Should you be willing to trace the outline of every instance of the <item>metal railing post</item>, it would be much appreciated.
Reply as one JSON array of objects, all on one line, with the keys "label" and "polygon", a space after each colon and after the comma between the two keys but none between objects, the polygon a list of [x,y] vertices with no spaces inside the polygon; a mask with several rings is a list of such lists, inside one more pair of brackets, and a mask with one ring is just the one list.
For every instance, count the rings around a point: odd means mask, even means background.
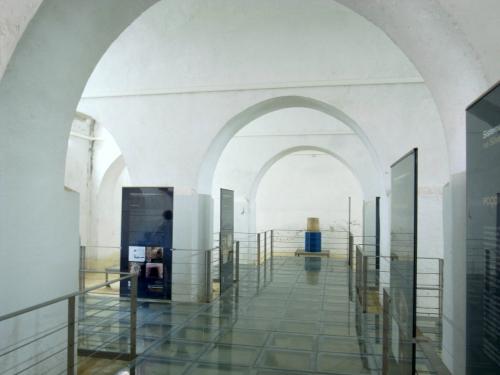
[{"label": "metal railing post", "polygon": [[362,290],[363,296],[363,312],[366,313],[367,311],[367,304],[368,306],[367,299],[367,292],[368,286],[367,288],[368,270],[368,256],[364,255],[363,258],[362,263],[363,267],[362,282],[363,292]]},{"label": "metal railing post", "polygon": [[212,262],[212,250],[207,250],[206,253],[205,259],[206,265],[205,263],[206,268],[205,272],[206,278],[205,283],[206,281],[206,291],[205,289],[206,295],[206,301],[208,304],[211,300],[212,294],[212,290],[211,286],[212,282],[211,268]]},{"label": "metal railing post", "polygon": [[265,231],[264,234],[264,267],[266,267],[267,255],[267,231]]},{"label": "metal railing post", "polygon": [[443,298],[444,278],[444,261],[443,259],[439,259],[439,282],[438,289],[439,287],[438,294],[438,299],[439,297],[438,305],[439,323],[442,328],[443,307]]},{"label": "metal railing post", "polygon": [[240,249],[240,242],[238,241],[236,241],[235,248],[236,246],[235,253],[235,262],[236,260],[235,269],[235,279],[238,283],[239,279],[239,267]]},{"label": "metal railing post", "polygon": [[384,287],[383,294],[383,328],[382,351],[382,374],[387,375],[389,371],[389,352],[390,322],[389,324],[390,316],[390,297],[385,288]]},{"label": "metal railing post", "polygon": [[136,338],[137,322],[137,295],[138,279],[137,274],[134,274],[131,279],[130,305],[130,360],[133,360],[136,356],[136,346],[137,342]]},{"label": "metal railing post", "polygon": [[76,312],[76,300],[74,296],[68,298],[68,315],[67,338],[67,374],[72,375],[76,373],[75,368],[75,332],[76,318],[75,320]]},{"label": "metal railing post", "polygon": [[270,244],[270,256],[271,262],[272,262],[274,254],[274,230],[271,230],[270,233],[271,233]]},{"label": "metal railing post", "polygon": [[267,278],[267,231],[265,231],[264,234],[264,283],[266,282]]},{"label": "metal railing post", "polygon": [[260,239],[261,235],[259,232],[257,235],[257,264],[258,270],[260,267],[260,252],[261,244]]},{"label": "metal railing post", "polygon": [[349,267],[348,270],[348,291],[349,301],[352,302],[353,302],[353,285],[352,274],[353,272],[352,267]]},{"label": "metal railing post", "polygon": [[86,247],[81,245],[80,247],[79,274],[79,286],[80,290],[84,290],[85,288],[85,274],[84,270],[86,270],[87,269],[86,264]]},{"label": "metal railing post", "polygon": [[349,231],[348,248],[348,263],[349,267],[352,267],[353,263],[353,244],[354,240],[353,236]]},{"label": "metal railing post", "polygon": [[362,261],[361,252],[358,245],[357,245],[356,250],[356,257],[355,278],[355,285],[356,295],[359,302],[361,304],[363,303],[362,298],[361,284],[362,272]]},{"label": "metal railing post", "polygon": [[274,259],[273,261],[274,253],[274,230],[271,230],[270,247],[270,261],[271,281],[273,280],[273,273]]},{"label": "metal railing post", "polygon": [[218,259],[218,270],[219,290],[219,294],[220,296],[223,292],[222,287],[222,269],[223,261],[222,242],[222,234],[223,233],[219,232],[219,236]]}]

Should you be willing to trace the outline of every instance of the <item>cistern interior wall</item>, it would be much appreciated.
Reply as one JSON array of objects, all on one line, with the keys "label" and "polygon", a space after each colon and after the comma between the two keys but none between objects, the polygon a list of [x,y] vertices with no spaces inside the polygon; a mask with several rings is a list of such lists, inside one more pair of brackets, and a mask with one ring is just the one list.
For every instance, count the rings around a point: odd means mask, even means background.
[{"label": "cistern interior wall", "polygon": [[[311,151],[304,151],[291,154],[277,161],[262,179],[256,196],[256,230],[261,231],[265,228],[288,229],[305,229],[304,217],[307,212],[309,216],[320,218],[321,229],[345,232],[351,229],[352,233],[358,236],[362,233],[362,192],[358,182],[350,171],[337,160],[327,154]],[[351,221],[349,225],[349,196],[351,200]],[[327,175],[326,170],[331,171]]]},{"label": "cistern interior wall", "polygon": [[[2,120],[0,131],[0,203],[1,207],[0,250],[4,265],[15,264],[19,256],[14,251],[22,238],[23,269],[29,278],[19,278],[15,267],[5,266],[0,281],[17,280],[2,290],[0,315],[77,289],[78,247],[83,234],[100,242],[105,240],[80,222],[82,195],[98,200],[121,184],[176,186],[175,247],[201,248],[210,244],[214,211],[212,194],[223,169],[225,154],[241,137],[236,136],[245,126],[293,107],[322,114],[345,127],[360,153],[350,154],[340,146],[346,135],[314,136],[306,135],[302,142],[280,141],[272,154],[265,146],[256,158],[261,167],[248,172],[249,181],[280,152],[297,147],[318,148],[345,162],[359,183],[364,199],[379,195],[384,198],[388,223],[389,165],[413,147],[420,147],[419,214],[421,253],[445,257],[444,360],[456,374],[463,370],[464,314],[461,277],[465,268],[464,232],[465,106],[497,79],[500,61],[496,38],[500,3],[492,1],[352,1],[314,0],[304,5],[304,1],[218,1],[92,0],[4,0],[0,3],[2,31],[0,41],[0,116]],[[64,188],[68,152],[77,148],[69,137],[76,110],[92,117],[115,140],[121,158],[96,158],[94,167],[101,171],[88,192],[74,180],[65,182],[70,189],[80,189],[80,196]],[[292,119],[281,132],[308,126],[316,120],[306,115]],[[242,154],[233,164],[243,163],[250,156]],[[443,211],[443,186],[448,183],[445,206]],[[243,194],[252,193],[250,182]]]},{"label": "cistern interior wall", "polygon": [[[91,114],[113,134],[122,152],[134,185],[174,185],[178,195],[192,196],[213,193],[213,174],[227,142],[243,127],[253,122],[281,123],[281,133],[288,127],[299,134],[312,131],[317,117],[329,117],[331,123],[349,121],[344,126],[352,133],[359,150],[348,162],[361,164],[364,157],[368,162],[365,169],[355,171],[370,189],[365,197],[388,196],[389,165],[410,148],[417,146],[423,148],[422,194],[435,200],[433,217],[439,217],[421,236],[435,247],[423,246],[435,254],[442,246],[440,189],[447,182],[448,168],[445,140],[438,113],[431,96],[418,73],[401,51],[379,30],[354,13],[334,3],[314,3],[309,7],[308,16],[316,26],[290,31],[289,25],[295,23],[309,25],[298,10],[302,6],[297,2],[289,4],[286,18],[278,6],[252,5],[218,2],[207,8],[194,1],[190,6],[164,2],[149,10],[119,37],[94,70],[78,107],[82,112]],[[335,135],[326,137],[317,136],[310,145],[329,143],[332,153],[349,147],[340,140],[346,137]],[[276,113],[288,107],[305,107],[301,120]],[[248,48],[241,48],[250,42],[261,51],[250,60]],[[279,152],[282,146],[270,135],[268,148]],[[297,44],[313,48],[315,52],[306,49],[296,58]],[[270,59],[277,65],[284,69],[269,69]],[[328,43],[336,47],[324,51],[321,46]],[[192,242],[182,246],[198,247],[202,243]],[[174,19],[170,25],[164,21],[167,14]],[[231,158],[236,169],[241,159]],[[317,60],[318,51],[329,56]],[[350,38],[340,37],[339,27]],[[187,67],[197,65],[197,61],[204,61],[197,69]],[[216,44],[208,48],[207,38]],[[265,154],[265,147],[254,145]],[[275,38],[266,38],[271,31]],[[236,12],[241,6],[246,12]],[[280,41],[280,50],[274,47]]]}]

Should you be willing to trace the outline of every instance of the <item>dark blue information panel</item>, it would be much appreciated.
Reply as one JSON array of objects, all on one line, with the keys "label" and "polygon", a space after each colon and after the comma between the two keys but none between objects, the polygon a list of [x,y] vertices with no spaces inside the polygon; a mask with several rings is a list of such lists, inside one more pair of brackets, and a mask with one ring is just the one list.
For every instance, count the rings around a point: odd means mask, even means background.
[{"label": "dark blue information panel", "polygon": [[234,192],[230,190],[222,189],[220,191],[220,247],[219,255],[220,273],[220,292],[221,294],[233,286],[233,282],[234,278],[233,273],[234,268],[233,253],[234,229]]},{"label": "dark blue information panel", "polygon": [[402,158],[391,167],[391,254],[390,277],[390,306],[388,326],[388,367],[384,373],[398,375],[413,375],[415,371],[415,349],[414,338],[416,334],[416,292],[417,240],[417,197],[418,175],[418,150],[414,149]]},{"label": "dark blue information panel", "polygon": [[500,374],[500,211],[499,207],[500,185],[500,85],[497,85],[469,107],[467,111],[467,290],[467,329],[466,334],[467,374],[473,375]]},{"label": "dark blue information panel", "polygon": [[[173,219],[173,187],[131,187],[122,189],[122,219],[120,272],[129,272],[138,274],[138,298],[152,298],[171,299],[172,273],[172,241]],[[128,281],[121,282],[120,295],[127,296],[130,292],[130,286]]]}]

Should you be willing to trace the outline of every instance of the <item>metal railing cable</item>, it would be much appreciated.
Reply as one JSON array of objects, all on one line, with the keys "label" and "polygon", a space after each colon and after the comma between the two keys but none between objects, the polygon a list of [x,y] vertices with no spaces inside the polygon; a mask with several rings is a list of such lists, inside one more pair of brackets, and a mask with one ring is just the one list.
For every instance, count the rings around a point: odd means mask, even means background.
[{"label": "metal railing cable", "polygon": [[[86,297],[95,295],[98,290],[115,283],[127,280],[131,282],[130,309],[130,324],[128,328],[130,335],[129,353],[109,353],[116,358],[117,354],[123,358],[132,359],[136,354],[136,340],[135,336],[137,304],[137,275],[122,273],[119,278],[55,298],[0,316],[0,323],[7,325],[5,329],[24,323],[20,318],[31,313],[37,313],[46,308],[52,308],[63,302],[67,302],[67,322],[56,324],[48,328],[44,328],[35,334],[20,338],[19,341],[1,348],[0,355],[0,361],[4,361],[3,373],[23,373],[34,369],[43,364],[47,365],[48,361],[55,359],[54,363],[48,364],[57,367],[65,367],[62,373],[75,374],[77,364],[76,355],[95,355],[100,351],[94,350],[90,353],[82,353],[76,338],[76,329],[85,322],[85,316],[81,317],[78,315],[84,307]],[[33,345],[45,346],[50,349],[40,351],[32,349]],[[67,352],[65,358],[55,358],[63,352]],[[66,330],[63,342],[60,336]],[[80,299],[78,311],[76,298]],[[84,332],[79,330],[81,340]]]},{"label": "metal railing cable", "polygon": [[[417,261],[416,315],[418,336],[415,341],[437,374],[449,374],[439,356],[442,337],[443,295],[443,258],[419,257]],[[373,244],[357,244],[354,261],[355,279],[354,288],[357,302],[361,308],[360,312],[363,319],[371,319],[370,316],[375,317],[375,321],[379,321],[380,317],[388,319],[386,309],[390,308],[390,288],[391,256],[374,256]],[[429,329],[429,324],[435,324],[436,330]],[[382,328],[376,324],[377,333]],[[379,269],[375,268],[379,259]],[[383,327],[382,334],[387,333]],[[401,279],[407,276],[401,274]],[[424,319],[426,324],[421,325]],[[384,328],[386,324],[384,319]]]}]

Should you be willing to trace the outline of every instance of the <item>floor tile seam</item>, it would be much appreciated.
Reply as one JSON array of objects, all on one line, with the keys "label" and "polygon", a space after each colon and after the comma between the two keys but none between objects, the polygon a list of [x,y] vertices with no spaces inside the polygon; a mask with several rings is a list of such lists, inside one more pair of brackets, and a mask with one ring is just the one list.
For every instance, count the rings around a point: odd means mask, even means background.
[{"label": "floor tile seam", "polygon": [[181,373],[180,375],[187,375],[191,369],[193,364],[196,364],[190,360],[183,359],[183,360],[178,359],[166,358],[143,358],[138,361],[138,365],[148,361],[151,361],[155,363],[167,364],[176,363],[185,365],[186,367]]},{"label": "floor tile seam", "polygon": [[[164,334],[158,336],[154,336],[145,334],[139,334],[148,338],[151,337],[161,339],[168,338],[176,328],[172,328],[168,330],[166,330],[168,331]],[[172,324],[171,327],[175,327],[176,326]],[[138,327],[141,328],[143,327]]]},{"label": "floor tile seam", "polygon": [[[213,343],[219,345],[233,346],[247,348],[257,349],[261,349],[263,345],[240,344],[242,343],[235,344],[222,342],[218,341],[214,341]],[[266,339],[267,341],[267,338]]]},{"label": "floor tile seam", "polygon": [[[212,349],[216,347],[217,344],[214,342],[208,342],[205,349],[201,351],[199,355],[192,359],[192,361],[196,364],[200,363],[200,359]],[[214,363],[209,361],[208,361],[210,363]],[[204,362],[206,361],[201,361]],[[186,373],[187,375],[187,372]]]},{"label": "floor tile seam", "polygon": [[110,302],[112,297],[117,303],[121,302],[121,297],[114,295],[93,294],[89,296],[88,295],[84,296],[79,296],[78,299],[79,303],[83,300],[90,300],[91,305],[96,305],[105,304],[106,302]]},{"label": "floor tile seam", "polygon": [[[195,362],[210,349],[213,344],[212,342],[206,342],[192,341],[179,339],[175,339],[174,342],[178,342],[188,344],[197,344],[202,345],[202,349],[199,354],[191,358],[181,358],[173,357],[163,354],[154,354],[153,352],[149,352],[152,348],[151,346],[148,350],[149,354],[145,352],[139,356],[143,360],[151,359],[152,360],[163,360],[167,361],[169,360],[185,362]],[[162,344],[165,342],[163,341],[160,343]]]},{"label": "floor tile seam", "polygon": [[78,298],[78,303],[81,304],[85,304],[91,306],[107,306],[109,307],[118,306],[123,302],[127,302],[130,300],[128,299],[124,299],[123,297],[110,295],[106,295],[106,296],[99,297],[97,301],[93,301],[91,300],[89,301],[85,298]]},{"label": "floor tile seam", "polygon": [[206,306],[200,306],[200,308],[194,312],[193,312],[190,314],[187,315],[190,316],[184,323],[185,325],[209,309],[211,305],[211,303],[207,303]]},{"label": "floor tile seam", "polygon": [[[262,357],[264,354],[264,347],[261,353],[260,353],[258,358],[253,368],[262,369],[266,369],[282,371],[294,371],[294,373],[301,373],[301,374],[305,371],[309,374],[315,374],[315,371],[300,370],[293,370],[281,367],[278,367],[266,366],[263,364],[261,364],[263,359]],[[285,349],[274,349],[275,351],[288,352],[298,352],[305,353],[305,352],[313,354],[313,352],[307,351],[300,351],[296,350],[296,351]]]},{"label": "floor tile seam", "polygon": [[[166,334],[159,337],[156,337],[156,341],[150,345],[147,349],[144,350],[143,355],[149,351],[153,351],[167,340],[172,338],[175,339],[175,338],[171,336],[178,331],[174,328],[170,330],[166,333]],[[180,330],[180,326],[179,329],[177,330]]]},{"label": "floor tile seam", "polygon": [[[83,332],[79,330],[78,333],[79,335],[83,333],[83,334],[92,335],[97,335],[95,334],[102,335],[121,335],[123,334],[119,332],[115,332],[97,331]],[[128,330],[124,330],[129,336],[130,328],[126,329]]]},{"label": "floor tile seam", "polygon": [[[120,338],[119,335],[113,335],[116,337],[114,337],[110,340],[105,341],[99,345],[95,346],[97,347],[93,349],[89,349],[92,350],[93,352],[97,352],[105,346],[111,343],[117,341],[115,340]],[[78,346],[79,347],[80,347],[79,343]],[[91,357],[90,355],[89,357]]]},{"label": "floor tile seam", "polygon": [[[196,340],[191,340],[183,338],[178,337],[174,336],[177,335],[182,329],[189,328],[205,328],[203,327],[197,327],[185,326],[185,325],[178,328],[174,333],[173,330],[168,332],[168,336],[166,338],[177,340],[191,341],[196,342],[200,342]],[[214,336],[215,337],[218,333],[219,330],[220,332],[220,328],[216,329],[216,331],[217,331]],[[206,341],[209,342],[213,342],[211,341]]]},{"label": "floor tile seam", "polygon": [[[140,314],[137,313],[136,312],[137,322],[145,322],[151,320],[149,319],[154,319],[163,314],[162,312],[148,313],[145,314],[146,316],[142,316],[139,318],[139,314],[143,315],[142,311]],[[147,316],[149,315],[151,315],[152,316]],[[147,317],[147,319],[143,319],[146,318]],[[139,311],[138,309],[137,311]]]},{"label": "floor tile seam", "polygon": [[[106,333],[100,332],[96,331],[98,332],[92,332],[89,334],[86,335],[89,336],[93,336],[95,335],[107,337],[114,336],[119,336],[119,334],[117,333]],[[80,336],[77,338],[82,338],[82,336]],[[80,331],[77,332],[80,333]],[[85,335],[85,332],[84,333]]]},{"label": "floor tile seam", "polygon": [[95,319],[95,323],[104,323],[109,320],[115,320],[115,321],[120,318],[114,319],[114,318],[110,316],[104,317],[98,317],[94,315],[91,315],[80,320],[80,317],[76,318],[78,323],[89,319]]},{"label": "floor tile seam", "polygon": [[268,332],[267,337],[264,343],[260,348],[260,349],[252,366],[252,368],[256,368],[261,359],[262,356],[265,348],[271,339],[272,335],[272,332]]},{"label": "floor tile seam", "polygon": [[78,318],[84,317],[83,318],[79,320],[84,320],[90,318],[96,318],[104,320],[111,318],[115,315],[118,320],[118,318],[122,318],[127,315],[130,315],[131,311],[106,310],[111,312],[107,315],[103,316],[99,316],[99,314],[105,310],[100,310],[94,313],[87,313],[89,312],[79,310],[78,313]]},{"label": "floor tile seam", "polygon": [[[370,352],[372,353],[370,354],[367,355],[370,356],[377,357],[381,355],[377,354],[376,353],[373,343],[368,340],[364,340],[365,345],[370,347],[371,348]],[[360,345],[359,340],[362,339],[358,337],[358,348]],[[360,350],[361,352],[361,347]]]},{"label": "floor tile seam", "polygon": [[[88,324],[87,323],[83,324],[79,323],[78,325],[78,329],[79,331],[82,327],[84,329],[88,327],[94,327],[100,328],[107,327],[111,327],[111,325],[106,325]],[[130,324],[126,325],[122,326],[130,329]],[[100,331],[95,331],[98,332]]]},{"label": "floor tile seam", "polygon": [[[77,356],[76,359],[75,368],[77,368],[84,365],[89,363],[92,364],[92,362],[99,359],[99,358],[90,357],[84,356]],[[58,374],[65,374],[67,370],[66,371],[66,368],[61,372]]]}]

